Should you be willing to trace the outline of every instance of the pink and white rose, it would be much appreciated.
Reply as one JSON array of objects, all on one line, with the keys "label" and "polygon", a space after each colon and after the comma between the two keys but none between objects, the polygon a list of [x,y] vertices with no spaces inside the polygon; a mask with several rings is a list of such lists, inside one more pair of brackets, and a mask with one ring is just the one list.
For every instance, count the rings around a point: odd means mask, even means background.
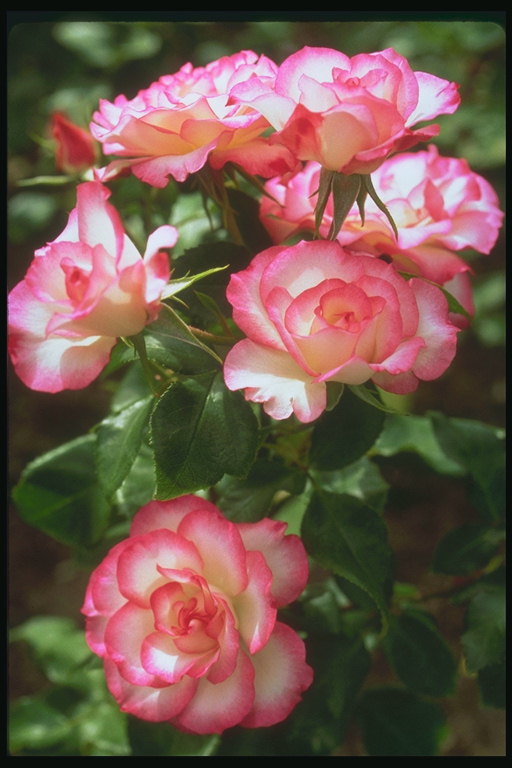
[{"label": "pink and white rose", "polygon": [[158,316],[160,300],[170,274],[168,255],[160,249],[170,248],[177,242],[177,230],[170,226],[161,226],[151,234],[143,258],[126,234],[116,209],[107,202],[110,192],[98,182],[86,182],[77,187],[77,205],[71,212],[65,229],[55,240],[38,249],[25,277],[10,293],[8,302],[9,352],[17,374],[26,385],[35,390],[54,393],[63,390],[84,388],[95,378],[109,361],[110,353],[118,337],[135,335]]},{"label": "pink and white rose", "polygon": [[285,144],[301,161],[315,160],[328,170],[350,174],[370,174],[392,153],[405,150],[437,134],[440,126],[434,125],[414,129],[416,124],[456,110],[460,101],[456,84],[426,73],[412,70],[406,59],[390,48],[379,52],[359,54],[351,58],[338,51],[326,48],[305,47],[287,58],[281,65],[274,84],[257,80],[242,83],[232,90],[232,101],[249,104],[263,114],[277,131],[271,140]]},{"label": "pink and white rose", "polygon": [[233,318],[248,338],[237,343],[226,356],[224,371],[226,385],[232,390],[243,390],[247,400],[263,403],[266,412],[275,419],[284,419],[294,413],[301,422],[311,422],[326,409],[326,383],[332,381],[356,386],[370,380],[383,389],[398,394],[414,391],[420,380],[434,380],[445,371],[455,355],[458,328],[449,321],[447,300],[438,287],[419,278],[405,280],[392,265],[365,253],[352,254],[336,242],[318,240],[289,246],[272,247],[257,255],[246,270],[232,275],[226,295],[233,307]]},{"label": "pink and white rose", "polygon": [[276,620],[277,609],[296,599],[304,589],[308,576],[308,560],[300,538],[285,534],[286,524],[266,518],[256,523],[236,524],[225,519],[214,505],[201,498],[189,495],[169,501],[154,501],[141,508],[133,520],[129,537],[114,547],[91,575],[82,611],[87,617],[87,641],[92,650],[103,659],[108,687],[123,711],[150,722],[167,722],[188,733],[219,733],[233,726],[256,727],[272,725],[286,719],[312,681],[312,671],[305,661],[305,646],[294,630]]},{"label": "pink and white rose", "polygon": [[237,163],[249,173],[270,177],[293,167],[296,161],[284,146],[273,145],[262,135],[269,127],[268,121],[248,103],[243,104],[231,103],[230,93],[240,82],[257,81],[264,87],[272,87],[277,73],[277,65],[265,56],[259,56],[251,51],[243,51],[195,68],[188,62],[175,74],[162,76],[130,101],[122,94],[112,102],[102,99],[90,127],[92,134],[103,144],[104,153],[129,159],[113,162],[104,172],[104,180],[120,169],[129,168],[141,180],[157,187],[166,187],[170,176],[181,182],[208,163],[216,170],[229,162]]},{"label": "pink and white rose", "polygon": [[[336,239],[344,246],[378,256],[386,255],[392,258],[398,269],[421,276],[443,285],[470,270],[470,266],[456,252],[472,249],[487,255],[496,242],[503,218],[496,193],[485,179],[470,169],[466,160],[439,156],[436,146],[430,145],[426,151],[399,154],[385,161],[372,175],[372,181],[378,196],[390,211],[398,230],[396,237],[386,216],[369,198],[365,205],[365,222],[362,227],[358,207],[353,205]],[[310,162],[296,174],[289,174],[267,181],[264,187],[271,197],[263,196],[260,206],[260,219],[276,243],[281,243],[292,235],[309,230],[313,231],[315,226],[314,212],[321,169],[317,163]],[[319,233],[327,238],[333,215],[332,196],[327,203]]]}]

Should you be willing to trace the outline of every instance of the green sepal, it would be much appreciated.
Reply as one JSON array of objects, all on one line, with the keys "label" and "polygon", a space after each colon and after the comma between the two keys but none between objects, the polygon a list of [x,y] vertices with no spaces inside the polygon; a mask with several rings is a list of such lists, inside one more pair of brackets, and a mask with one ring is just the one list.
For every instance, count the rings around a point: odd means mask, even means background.
[{"label": "green sepal", "polygon": [[387,207],[378,196],[372,182],[369,174],[362,175],[362,177],[367,193],[380,210],[385,214],[392,228],[397,239],[398,237],[398,231],[392,215]]}]

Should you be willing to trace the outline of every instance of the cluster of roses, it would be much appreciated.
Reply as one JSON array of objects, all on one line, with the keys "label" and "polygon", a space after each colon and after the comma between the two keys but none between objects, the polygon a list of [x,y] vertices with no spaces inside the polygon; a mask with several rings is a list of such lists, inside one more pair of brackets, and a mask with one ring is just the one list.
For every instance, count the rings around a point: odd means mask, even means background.
[{"label": "cluster of roses", "polygon": [[[414,127],[458,108],[457,85],[413,69],[392,49],[350,58],[335,50],[305,47],[278,65],[247,50],[195,69],[188,63],[176,74],[164,76],[133,98],[101,102],[89,129],[106,154],[117,157],[77,188],[77,203],[62,234],[38,251],[24,279],[9,297],[9,351],[18,375],[30,388],[50,392],[86,387],[107,363],[116,339],[135,335],[157,317],[171,273],[166,252],[178,239],[175,228],[163,225],[150,235],[143,257],[129,239],[105,185],[127,171],[153,187],[164,187],[172,176],[178,182],[206,168],[218,173],[228,162],[267,181],[260,205],[261,219],[276,245],[255,256],[248,268],[231,276],[227,292],[235,322],[247,337],[230,348],[223,367],[226,385],[262,407],[275,420],[295,415],[301,422],[311,422],[325,410],[327,382],[356,385],[371,381],[388,392],[406,393],[444,373],[455,355],[457,334],[472,311],[469,265],[456,254],[467,247],[487,254],[495,243],[502,218],[494,190],[462,160],[441,157],[433,146],[414,154],[404,151],[438,133],[438,126]],[[219,732],[235,724],[251,727],[274,724],[288,715],[312,680],[300,637],[276,619],[276,608],[295,600],[307,581],[307,560],[301,541],[270,520],[238,526],[225,520],[210,503],[192,496],[167,502],[151,502],[136,515],[129,538],[115,547],[92,576],[84,605],[90,647],[103,658],[109,687],[124,709],[147,720],[171,722],[188,732]],[[55,126],[62,167],[90,166],[95,161],[90,137],[59,118]],[[456,296],[458,311],[449,306],[446,293]]]}]

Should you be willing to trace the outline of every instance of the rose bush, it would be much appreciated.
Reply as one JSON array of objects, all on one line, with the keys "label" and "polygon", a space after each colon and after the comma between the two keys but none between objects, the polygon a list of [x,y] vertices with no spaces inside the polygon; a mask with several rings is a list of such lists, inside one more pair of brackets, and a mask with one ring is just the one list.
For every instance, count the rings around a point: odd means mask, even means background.
[{"label": "rose bush", "polygon": [[254,81],[272,86],[277,72],[277,65],[264,55],[258,57],[253,51],[242,51],[212,62],[205,67],[194,68],[188,62],[175,74],[163,76],[131,100],[120,94],[112,103],[102,99],[90,127],[92,134],[101,142],[105,153],[130,158],[109,164],[102,179],[128,166],[138,178],[156,187],[166,187],[169,175],[181,182],[208,163],[217,170],[230,160],[251,173],[267,177],[283,172],[294,165],[295,159],[284,146],[273,145],[261,135],[270,127],[268,121],[249,104],[231,103],[230,92],[239,82]]},{"label": "rose bush", "polygon": [[161,226],[151,234],[143,258],[125,233],[117,211],[107,202],[110,192],[98,182],[86,182],[77,187],[77,207],[71,211],[66,227],[56,239],[35,252],[35,257],[25,277],[10,293],[8,302],[9,352],[18,375],[26,385],[35,390],[51,392],[85,387],[95,378],[107,363],[117,337],[135,335],[157,316],[162,292],[169,278],[170,271],[168,255],[160,249],[173,247],[178,237],[174,226]]},{"label": "rose bush", "polygon": [[[342,245],[376,255],[389,255],[400,270],[422,276],[437,283],[444,284],[470,269],[469,264],[455,253],[469,248],[488,255],[495,244],[503,218],[496,193],[484,178],[471,170],[466,160],[441,156],[432,144],[426,151],[399,154],[385,161],[371,177],[378,196],[391,212],[398,231],[398,238],[394,234],[388,219],[371,199],[365,205],[365,222],[362,227],[357,205],[351,209],[337,238]],[[293,234],[315,228],[314,210],[321,168],[317,163],[311,162],[298,172],[269,180],[264,186],[270,196],[263,196],[260,205],[260,219],[276,243],[281,243]],[[332,197],[327,204],[319,233],[326,238],[331,225],[333,212]]]},{"label": "rose bush", "polygon": [[276,620],[276,609],[298,598],[308,579],[308,559],[298,536],[284,535],[286,524],[265,518],[256,523],[235,524],[225,519],[211,502],[190,495],[168,501],[154,501],[141,508],[133,520],[129,537],[113,548],[91,576],[82,610],[87,617],[87,640],[91,649],[103,659],[108,687],[123,710],[148,721],[168,722],[185,731],[197,733],[218,733],[235,725],[254,727],[271,725],[285,719],[312,682],[312,671],[305,661],[304,643],[292,629]]},{"label": "rose bush", "polygon": [[275,80],[249,79],[232,89],[232,102],[249,104],[263,114],[277,131],[272,137],[272,141],[283,143],[302,161],[315,160],[328,170],[350,174],[370,174],[393,152],[402,151],[437,134],[440,127],[433,125],[414,130],[415,123],[433,119],[441,114],[455,112],[460,102],[456,84],[426,73],[412,70],[406,59],[390,48],[369,54],[359,54],[351,58],[336,50],[306,46],[286,59],[281,65]]},{"label": "rose bush", "polygon": [[338,242],[311,241],[288,247],[272,247],[257,255],[246,270],[232,275],[226,294],[233,307],[233,319],[248,337],[235,345],[225,358],[224,375],[228,389],[244,389],[246,399],[264,404],[265,411],[276,420],[286,418],[293,413],[303,422],[314,421],[326,408],[326,381],[357,385],[370,380],[385,390],[401,394],[415,390],[420,379],[431,380],[441,376],[452,360],[456,350],[457,327],[449,321],[447,300],[439,288],[418,278],[405,281],[392,265],[364,253],[353,254],[343,249]]}]

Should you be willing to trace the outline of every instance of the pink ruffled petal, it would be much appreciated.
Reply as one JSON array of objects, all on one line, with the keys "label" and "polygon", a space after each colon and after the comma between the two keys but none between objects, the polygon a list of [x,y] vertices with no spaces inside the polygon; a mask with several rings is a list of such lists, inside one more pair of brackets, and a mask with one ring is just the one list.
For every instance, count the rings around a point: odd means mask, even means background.
[{"label": "pink ruffled petal", "polygon": [[129,540],[125,539],[113,547],[101,563],[93,572],[89,580],[83,605],[81,611],[88,616],[99,614],[106,616],[111,615],[126,602],[126,598],[120,593],[117,578],[117,566],[120,555],[129,544]]},{"label": "pink ruffled petal", "polygon": [[124,234],[124,230],[117,211],[107,201],[110,196],[110,191],[100,183],[94,182],[86,182],[77,186],[77,203],[78,229],[80,241],[92,247],[101,244],[111,254],[117,254],[122,252]]},{"label": "pink ruffled petal", "polygon": [[237,725],[248,713],[252,707],[254,699],[254,668],[244,652],[240,651],[238,655],[237,667],[232,675],[222,682],[214,684],[204,678],[200,680],[194,697],[179,715],[173,719],[173,723],[179,728],[187,732],[203,734],[212,733],[221,733],[226,729]]},{"label": "pink ruffled petal", "polygon": [[255,653],[265,645],[274,627],[277,612],[271,596],[272,573],[266,562],[262,553],[258,551],[248,551],[247,558],[249,581],[247,588],[240,594],[233,599],[234,610],[237,617],[240,633],[251,653]]},{"label": "pink ruffled petal", "polygon": [[350,59],[341,52],[328,48],[304,46],[305,47],[291,55],[281,64],[276,81],[275,89],[279,93],[284,94],[299,102],[301,91],[300,83],[303,75],[307,75],[320,83],[325,82],[332,82],[334,69],[350,70]]},{"label": "pink ruffled petal", "polygon": [[160,189],[168,185],[170,176],[180,182],[185,181],[189,175],[198,171],[205,165],[209,154],[215,146],[215,141],[207,145],[181,155],[171,155],[133,160],[130,165],[134,175],[141,180]]},{"label": "pink ruffled petal", "polygon": [[65,389],[76,390],[85,388],[97,377],[109,361],[111,351],[116,342],[116,338],[104,337],[90,337],[83,339],[69,339],[60,337],[43,338],[14,330],[9,335],[9,353],[18,377],[31,389],[43,392],[56,393]]},{"label": "pink ruffled petal", "polygon": [[140,654],[143,667],[149,673],[169,684],[174,684],[178,682],[186,675],[197,679],[205,675],[218,655],[218,644],[202,634],[202,650],[200,650],[200,644],[196,641],[197,649],[194,653],[190,652],[184,653],[176,646],[174,638],[159,632],[155,632],[150,634],[143,639]]},{"label": "pink ruffled petal", "polygon": [[255,523],[240,523],[239,528],[245,547],[249,550],[261,552],[272,572],[272,579],[271,594],[277,606],[281,607],[290,603],[298,598],[306,586],[309,574],[308,558],[300,537],[293,535],[284,535],[288,524],[266,518]]},{"label": "pink ruffled petal", "polygon": [[202,567],[195,569],[200,571],[210,586],[227,595],[236,595],[245,589],[247,585],[247,575],[246,552],[236,525],[217,514],[213,515],[203,508],[191,512],[183,519],[178,528],[179,535],[193,542],[202,559]]},{"label": "pink ruffled petal", "polygon": [[212,514],[220,516],[219,510],[215,505],[200,497],[192,495],[186,495],[167,501],[152,501],[140,508],[133,518],[130,530],[130,536],[136,536],[160,529],[165,529],[176,532],[181,521],[186,515],[195,510],[202,509]]},{"label": "pink ruffled petal", "polygon": [[370,364],[370,368],[377,372],[384,371],[393,375],[404,373],[414,368],[421,349],[425,348],[425,342],[423,338],[419,337],[414,337],[403,342],[394,350],[393,354],[380,363],[376,363]]},{"label": "pink ruffled petal", "polygon": [[272,144],[266,139],[256,139],[241,146],[230,147],[225,150],[217,149],[212,153],[210,163],[213,168],[222,168],[228,161],[237,164],[244,168],[248,173],[266,178],[284,173],[296,166],[296,159],[287,147],[279,144]]},{"label": "pink ruffled petal", "polygon": [[273,725],[285,719],[301,699],[303,692],[311,685],[313,678],[313,671],[305,661],[305,648],[303,642],[293,629],[284,624],[276,623],[274,631],[264,648],[251,657],[255,672],[255,698],[253,708],[240,724],[246,727],[259,727]]},{"label": "pink ruffled petal", "polygon": [[414,291],[420,312],[420,318],[417,333],[425,342],[425,347],[421,349],[413,369],[418,378],[428,381],[438,378],[448,367],[456,354],[457,334],[460,329],[452,324],[448,318],[448,304],[444,295],[437,287],[417,278],[412,278],[410,284]]},{"label": "pink ruffled petal", "polygon": [[232,611],[232,607],[219,595],[215,595],[217,606],[217,612],[205,629],[208,636],[215,638],[218,645],[218,655],[211,665],[207,675],[208,680],[213,683],[220,683],[232,674],[236,666],[238,653],[240,645],[240,635],[237,627],[236,618]]},{"label": "pink ruffled petal", "polygon": [[115,664],[107,658],[105,664],[105,671],[108,688],[120,705],[121,710],[141,719],[152,722],[162,722],[169,721],[182,711],[192,698],[197,687],[197,681],[186,676],[179,682],[171,686],[156,688],[145,686],[135,686],[126,681],[120,674]]},{"label": "pink ruffled petal", "polygon": [[104,658],[107,654],[104,638],[106,626],[108,622],[108,617],[97,615],[88,615],[86,619],[86,626],[85,633],[86,641],[90,649],[101,658]]},{"label": "pink ruffled petal", "polygon": [[458,85],[452,82],[448,82],[433,75],[421,72],[414,72],[419,86],[418,102],[414,111],[408,118],[408,125],[413,125],[420,121],[432,119],[441,114],[450,114],[456,111],[460,103],[460,96],[458,92]]},{"label": "pink ruffled petal", "polygon": [[260,286],[261,278],[265,269],[282,249],[281,247],[272,247],[262,252],[255,257],[248,268],[231,276],[226,292],[227,298],[233,307],[233,319],[240,328],[255,341],[279,349],[283,349],[283,343],[278,333],[269,319],[260,294]]},{"label": "pink ruffled petal", "polygon": [[167,530],[160,529],[132,538],[120,556],[117,568],[117,576],[120,590],[125,597],[142,607],[149,607],[151,594],[167,580],[160,569],[175,569],[179,570],[188,569],[199,572],[203,570],[203,562],[195,544],[180,535]]},{"label": "pink ruffled petal", "polygon": [[315,420],[326,408],[326,394],[325,385],[316,383],[308,374],[301,369],[288,353],[266,347],[246,338],[234,346],[227,355],[224,366],[224,377],[227,387],[232,390],[244,389],[245,399],[264,404],[264,411],[277,420],[287,418],[294,413],[300,421],[305,423]]},{"label": "pink ruffled petal", "polygon": [[153,630],[153,612],[141,608],[132,603],[127,603],[111,616],[105,630],[105,647],[109,658],[115,662],[122,677],[135,686],[147,686],[162,687],[167,683],[148,671],[142,666],[141,651],[144,640]]}]

